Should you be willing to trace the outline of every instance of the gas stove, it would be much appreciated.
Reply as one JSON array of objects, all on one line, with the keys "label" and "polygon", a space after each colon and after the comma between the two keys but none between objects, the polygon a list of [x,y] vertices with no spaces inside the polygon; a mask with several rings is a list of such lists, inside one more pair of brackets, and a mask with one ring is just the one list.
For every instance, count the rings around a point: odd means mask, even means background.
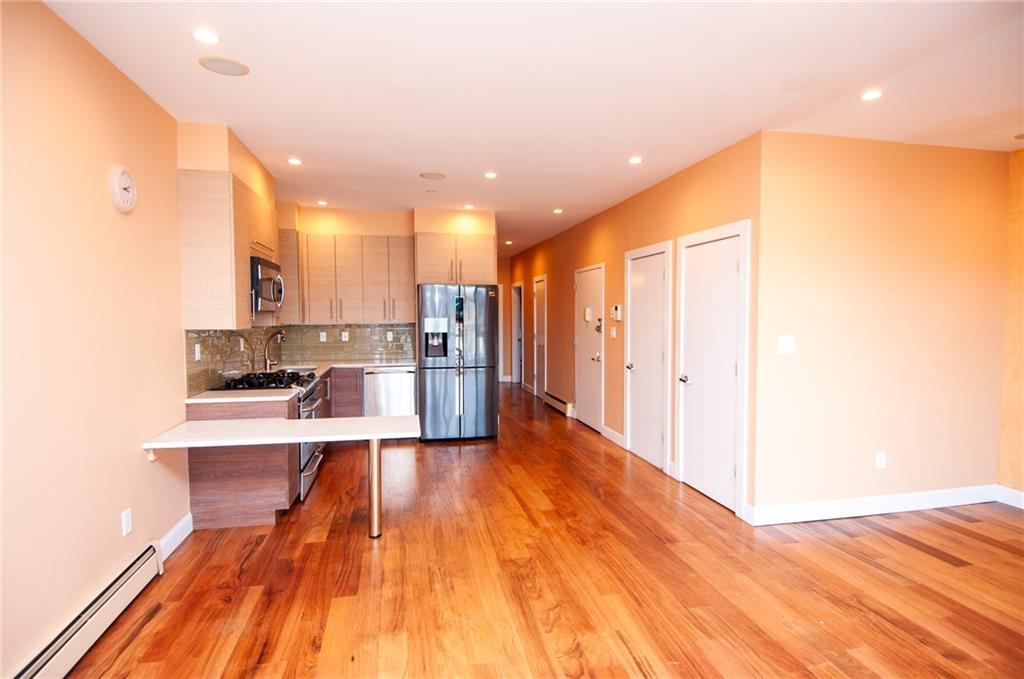
[{"label": "gas stove", "polygon": [[304,391],[317,380],[314,372],[303,374],[293,371],[279,370],[275,372],[252,372],[237,378],[227,380],[224,385],[214,390],[244,390],[261,389],[298,388]]}]

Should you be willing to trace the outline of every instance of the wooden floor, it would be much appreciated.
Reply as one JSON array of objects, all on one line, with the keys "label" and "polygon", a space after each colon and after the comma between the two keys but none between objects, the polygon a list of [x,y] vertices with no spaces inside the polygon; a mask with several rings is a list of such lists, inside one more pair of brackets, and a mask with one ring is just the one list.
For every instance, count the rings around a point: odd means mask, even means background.
[{"label": "wooden floor", "polygon": [[672,480],[575,421],[568,420],[517,389],[502,387],[501,440],[457,445],[384,445],[384,538],[367,539],[365,447],[341,444],[330,452],[311,496],[274,528],[196,531],[168,560],[166,574],[154,581],[77,666],[73,676],[211,677],[224,676],[544,677],[549,676],[737,676],[1024,677],[1024,512],[994,503],[950,509],[755,529],[698,493]]}]

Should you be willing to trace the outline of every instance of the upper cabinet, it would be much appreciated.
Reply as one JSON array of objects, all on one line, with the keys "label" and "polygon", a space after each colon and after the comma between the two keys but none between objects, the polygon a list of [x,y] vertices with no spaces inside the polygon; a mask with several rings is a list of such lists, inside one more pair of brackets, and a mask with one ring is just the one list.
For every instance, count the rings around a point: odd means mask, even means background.
[{"label": "upper cabinet", "polygon": [[284,281],[285,295],[279,314],[279,323],[286,325],[299,324],[303,322],[301,283],[300,250],[299,233],[295,230],[283,230],[279,231],[278,241],[279,247],[279,263],[281,267],[281,274]]},{"label": "upper cabinet", "polygon": [[302,234],[302,261],[304,322],[311,324],[331,324],[340,322],[336,318],[337,296],[335,236],[327,234]]},{"label": "upper cabinet", "polygon": [[497,284],[496,242],[494,234],[418,233],[415,237],[415,280],[417,284],[428,283]]},{"label": "upper cabinet", "polygon": [[[258,199],[247,186],[227,171],[197,170],[179,170],[179,214],[182,250],[183,327],[190,329],[237,329],[275,322],[274,314],[264,313],[257,319],[252,314],[249,256],[258,255],[276,260],[276,253],[252,248],[253,232],[261,233],[267,223],[274,224],[273,205]],[[271,243],[277,248],[276,232]]]},{"label": "upper cabinet", "polygon": [[414,240],[412,236],[388,236],[388,252],[389,292],[391,303],[389,321],[395,323],[413,323],[416,319],[416,289],[414,271]]},{"label": "upper cabinet", "polygon": [[236,227],[240,225],[248,235],[248,246],[256,255],[279,263],[279,236],[275,223],[275,213],[273,204],[269,204],[260,196],[237,177],[232,175],[233,198]]},{"label": "upper cabinet", "polygon": [[365,265],[363,259],[363,238],[358,235],[335,235],[337,303],[337,322],[348,324],[361,323],[364,319],[364,287]]}]

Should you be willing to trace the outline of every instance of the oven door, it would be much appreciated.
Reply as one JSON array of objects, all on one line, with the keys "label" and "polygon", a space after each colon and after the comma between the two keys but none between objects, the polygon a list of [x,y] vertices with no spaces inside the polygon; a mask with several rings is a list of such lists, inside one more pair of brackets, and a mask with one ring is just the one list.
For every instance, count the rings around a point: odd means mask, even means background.
[{"label": "oven door", "polygon": [[252,301],[254,312],[277,311],[283,305],[285,289],[280,267],[271,261],[258,257],[251,257],[251,269]]},{"label": "oven door", "polygon": [[[310,491],[317,475],[324,456],[323,451],[327,444],[323,442],[308,442],[300,444],[300,452],[299,467],[296,471],[299,475],[299,500],[303,501]],[[307,391],[308,395],[299,403],[300,419],[315,419],[325,397],[325,381],[317,380]]]}]

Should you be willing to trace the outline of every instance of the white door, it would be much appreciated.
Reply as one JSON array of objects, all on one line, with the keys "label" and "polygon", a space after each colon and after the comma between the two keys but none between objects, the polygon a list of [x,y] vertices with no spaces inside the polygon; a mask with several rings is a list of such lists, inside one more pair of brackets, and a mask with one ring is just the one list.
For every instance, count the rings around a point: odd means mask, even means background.
[{"label": "white door", "polygon": [[522,286],[516,286],[512,288],[512,327],[511,331],[512,353],[512,382],[517,383],[522,381]]},{"label": "white door", "polygon": [[547,301],[546,280],[542,278],[534,281],[534,336],[535,350],[534,373],[534,392],[536,396],[543,399],[546,389],[546,323],[547,319],[546,306]]},{"label": "white door", "polygon": [[627,382],[629,404],[627,425],[629,450],[658,468],[664,467],[667,434],[665,430],[667,349],[665,339],[668,324],[666,298],[667,256],[664,251],[630,260],[628,273],[627,328],[628,341],[627,366]]},{"label": "white door", "polygon": [[602,426],[603,414],[603,304],[604,271],[601,265],[576,272],[575,319],[575,418],[600,432]]},{"label": "white door", "polygon": [[740,301],[739,265],[740,237],[733,237],[689,247],[683,253],[682,358],[678,385],[682,416],[682,478],[685,483],[730,509],[736,509],[736,412],[738,393],[738,332]]}]

